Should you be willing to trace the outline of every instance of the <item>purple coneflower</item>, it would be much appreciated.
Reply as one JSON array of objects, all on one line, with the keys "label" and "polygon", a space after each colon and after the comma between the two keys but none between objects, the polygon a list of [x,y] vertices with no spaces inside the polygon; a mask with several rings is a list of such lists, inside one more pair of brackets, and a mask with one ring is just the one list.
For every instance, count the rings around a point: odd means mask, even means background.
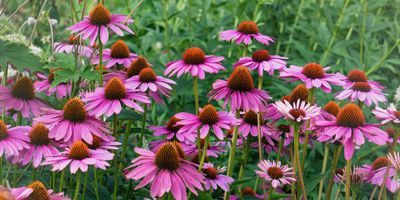
[{"label": "purple coneflower", "polygon": [[[109,36],[108,29],[110,29],[118,35],[123,36],[124,35],[121,29],[122,29],[132,34],[134,34],[132,30],[128,27],[123,24],[126,19],[126,15],[116,14],[111,14],[108,9],[101,4],[97,4],[90,12],[89,16],[85,16],[83,20],[72,26],[68,28],[73,34],[75,33],[80,36],[84,39],[90,38],[90,45],[93,45],[99,34],[100,40],[102,44],[106,44],[108,40]],[[133,19],[128,19],[125,23],[129,24],[133,23]]]},{"label": "purple coneflower", "polygon": [[35,90],[34,86],[31,80],[27,77],[23,77],[18,79],[11,89],[4,86],[0,86],[0,106],[4,108],[7,111],[12,109],[21,112],[22,117],[28,117],[32,114],[36,116],[40,114],[40,109],[48,107],[43,101],[36,97]]},{"label": "purple coneflower", "polygon": [[71,174],[75,174],[79,170],[83,172],[87,171],[89,165],[93,165],[97,168],[104,169],[111,165],[107,161],[113,160],[114,154],[102,149],[95,149],[97,150],[89,149],[88,147],[83,141],[77,140],[65,151],[60,154],[51,156],[46,158],[42,165],[52,165],[52,171],[61,171],[70,164],[70,170]]},{"label": "purple coneflower", "polygon": [[[240,132],[243,137],[247,137],[250,133],[251,136],[256,137],[258,136],[258,129],[257,125],[258,125],[257,113],[253,111],[250,110],[250,111],[245,112],[241,121],[238,128],[239,134]],[[261,134],[265,135],[268,134],[268,126],[265,124],[261,124]]]},{"label": "purple coneflower", "polygon": [[292,182],[296,181],[293,169],[291,168],[287,165],[281,165],[281,163],[279,160],[278,162],[266,160],[262,160],[258,165],[261,171],[257,170],[255,171],[257,175],[269,182],[270,182],[273,188],[276,188],[282,185],[290,185],[293,183]]},{"label": "purple coneflower", "polygon": [[372,112],[376,117],[377,119],[382,120],[382,123],[385,124],[389,122],[393,122],[395,124],[400,124],[400,111],[398,111],[393,103],[390,103],[390,106],[386,109],[380,108],[378,105]]},{"label": "purple coneflower", "polygon": [[369,83],[367,82],[354,82],[350,88],[348,88],[344,87],[344,90],[336,94],[336,98],[339,100],[349,99],[350,101],[355,102],[357,99],[359,102],[363,102],[368,106],[370,106],[373,102],[375,105],[379,105],[379,102],[387,102],[385,95],[382,91],[382,90],[376,87],[371,87]]},{"label": "purple coneflower", "polygon": [[179,141],[183,143],[194,142],[196,139],[196,132],[179,132],[180,128],[184,127],[183,126],[176,123],[180,121],[181,120],[174,116],[170,118],[170,119],[166,125],[167,126],[149,126],[150,130],[154,131],[153,135],[156,136],[161,136],[165,135],[167,140],[171,140],[175,138]]},{"label": "purple coneflower", "polygon": [[292,81],[297,81],[299,80],[305,83],[305,84],[308,89],[315,88],[321,88],[325,93],[330,93],[332,88],[330,84],[337,85],[343,85],[342,81],[339,78],[337,74],[329,74],[325,72],[331,68],[329,67],[323,68],[320,64],[314,63],[307,63],[304,67],[300,67],[292,65],[288,68],[283,69],[280,74],[280,78],[288,78]]},{"label": "purple coneflower", "polygon": [[71,91],[72,87],[70,83],[61,83],[53,87],[52,84],[54,80],[55,76],[54,72],[56,69],[54,70],[50,70],[50,72],[48,76],[42,73],[37,73],[36,75],[40,80],[34,82],[34,86],[36,91],[39,92],[45,92],[46,95],[49,96],[54,93],[57,99],[61,99],[71,94]]},{"label": "purple coneflower", "polygon": [[384,145],[389,140],[387,133],[379,128],[378,129],[378,125],[368,124],[365,122],[365,118],[363,112],[357,105],[351,103],[341,108],[336,117],[336,121],[327,121],[323,120],[315,123],[317,127],[321,128],[321,136],[317,139],[322,142],[329,141],[333,142],[340,141],[344,146],[344,154],[346,160],[350,160],[354,152],[354,148],[357,148],[363,144],[364,144],[364,137],[367,137],[369,141],[379,145]]},{"label": "purple coneflower", "polygon": [[[353,170],[350,171],[350,186],[354,188],[354,187],[358,187],[368,182],[369,171],[364,168],[360,167],[353,167]],[[346,180],[346,176],[347,172],[346,173],[347,168],[342,168],[344,169],[336,170],[335,174],[336,176],[335,178],[337,182],[341,182],[344,183],[348,180]]]},{"label": "purple coneflower", "polygon": [[78,54],[86,57],[89,58],[94,55],[94,49],[90,48],[92,47],[85,46],[79,36],[75,36],[71,35],[68,39],[68,42],[64,43],[65,42],[55,42],[54,45],[54,51],[58,53],[73,54],[78,53]]},{"label": "purple coneflower", "polygon": [[128,79],[134,76],[139,75],[142,69],[153,66],[151,64],[147,62],[146,58],[142,57],[143,56],[138,56],[137,58],[133,60],[133,61],[128,68],[125,68],[122,70],[117,71],[104,74],[104,79],[105,83],[106,83],[114,77],[118,77],[121,81],[125,82]]},{"label": "purple coneflower", "polygon": [[66,200],[70,200],[70,198],[66,197],[65,198],[63,193],[53,193],[53,190],[48,190],[42,182],[38,181],[34,181],[28,186],[27,186],[11,189],[11,192],[13,196],[15,196],[16,200]]},{"label": "purple coneflower", "polygon": [[350,71],[347,76],[346,76],[339,74],[338,75],[341,80],[342,80],[343,86],[345,88],[351,88],[354,82],[367,82],[371,87],[383,90],[385,88],[377,82],[370,80],[369,81],[364,71],[356,69]]},{"label": "purple coneflower", "polygon": [[393,193],[395,192],[398,187],[400,187],[400,183],[399,180],[396,180],[396,171],[393,166],[389,166],[389,169],[387,168],[389,163],[390,163],[389,159],[385,157],[379,157],[370,165],[368,164],[361,166],[370,173],[368,175],[368,181],[372,183],[371,184],[379,186],[382,186],[385,176],[386,172],[388,175],[386,178],[386,182],[385,184],[387,189]]},{"label": "purple coneflower", "polygon": [[232,112],[233,111],[242,110],[246,112],[250,110],[257,112],[265,110],[265,106],[270,98],[268,92],[261,90],[255,88],[253,79],[248,69],[244,66],[239,66],[234,69],[228,80],[217,80],[213,84],[213,89],[209,93],[210,99],[220,100],[224,99],[224,106],[225,108],[229,101]]},{"label": "purple coneflower", "polygon": [[95,135],[92,135],[93,139],[92,145],[85,142],[89,149],[98,150],[96,149],[109,150],[117,150],[121,143],[116,141],[116,140],[113,136],[109,135],[104,136],[106,137],[101,138]]},{"label": "purple coneflower", "polygon": [[205,53],[199,48],[197,47],[187,48],[181,60],[173,61],[167,64],[166,69],[164,72],[164,75],[168,75],[170,77],[176,74],[178,78],[185,73],[190,73],[193,77],[197,77],[200,79],[205,79],[205,72],[213,74],[217,73],[221,70],[225,70],[225,68],[219,63],[224,60],[224,57],[220,56],[205,55]]},{"label": "purple coneflower", "polygon": [[198,129],[200,129],[200,136],[202,139],[206,137],[211,129],[215,135],[218,139],[223,140],[224,136],[222,129],[230,130],[233,125],[238,123],[235,117],[232,113],[221,111],[217,111],[215,107],[209,104],[204,107],[200,111],[198,115],[182,112],[175,115],[180,120],[176,124],[183,125],[178,132],[183,133],[190,132],[194,132]]},{"label": "purple coneflower", "polygon": [[[278,149],[278,144],[279,140],[280,140],[278,135],[272,135],[271,133],[268,132],[268,134],[265,133],[262,135],[261,142],[261,146],[265,151],[265,152],[269,153],[273,151],[277,151]],[[250,144],[250,147],[255,148],[259,147],[258,146],[258,142],[254,142]]]},{"label": "purple coneflower", "polygon": [[104,114],[105,116],[109,117],[114,114],[119,114],[122,110],[122,105],[132,108],[140,112],[144,111],[142,107],[137,103],[133,101],[137,101],[143,103],[150,103],[149,98],[142,92],[126,87],[124,83],[117,77],[113,77],[105,86],[106,87],[98,88],[93,92],[87,93],[83,96],[82,101],[86,103],[86,109],[88,110],[88,114],[98,117]]},{"label": "purple coneflower", "polygon": [[246,45],[250,44],[253,38],[263,44],[268,45],[272,42],[274,42],[274,39],[268,36],[261,34],[256,23],[252,21],[243,21],[237,26],[236,30],[227,30],[220,33],[220,39],[227,41],[235,40],[237,44],[239,44],[243,43]]},{"label": "purple coneflower", "polygon": [[[130,52],[129,48],[126,43],[122,40],[118,40],[112,45],[111,49],[104,49],[103,54],[103,62],[108,62],[105,66],[106,70],[112,67],[117,64],[125,66],[126,68],[130,66],[132,62],[137,56],[136,54]],[[93,60],[93,64],[99,64],[99,57],[97,57]]]},{"label": "purple coneflower", "polygon": [[138,189],[151,183],[150,194],[153,198],[157,197],[161,197],[166,193],[171,192],[174,198],[178,200],[186,200],[187,198],[186,187],[194,194],[197,195],[196,189],[203,190],[203,186],[205,177],[197,171],[197,169],[194,163],[187,161],[183,159],[184,155],[183,151],[178,143],[166,142],[158,149],[156,153],[140,148],[135,148],[135,152],[140,156],[132,161],[132,165],[125,169],[125,177],[128,179],[132,179],[136,181],[142,179],[142,180],[134,189]]},{"label": "purple coneflower", "polygon": [[259,76],[263,76],[264,71],[268,72],[268,74],[272,76],[273,75],[275,70],[282,70],[286,65],[286,57],[282,57],[277,55],[270,55],[270,53],[266,50],[258,50],[258,51],[253,52],[252,57],[243,57],[239,59],[239,61],[234,64],[233,67],[241,66],[245,66],[249,68],[250,70],[257,71],[259,75]]},{"label": "purple coneflower", "polygon": [[234,182],[234,179],[228,176],[221,174],[226,171],[226,167],[221,167],[215,168],[213,164],[211,163],[205,163],[202,169],[202,170],[205,175],[205,189],[208,190],[212,187],[215,191],[219,187],[225,191],[229,191],[229,188],[230,184]]},{"label": "purple coneflower", "polygon": [[298,99],[297,101],[292,104],[285,100],[284,102],[280,101],[275,102],[275,106],[277,110],[281,113],[287,118],[293,121],[297,122],[301,122],[312,118],[316,116],[320,113],[320,107],[315,106],[305,102]]},{"label": "purple coneflower", "polygon": [[49,137],[58,141],[62,139],[66,142],[70,144],[78,140],[83,140],[91,145],[93,141],[92,133],[93,134],[103,138],[109,131],[107,125],[102,121],[98,119],[91,115],[88,115],[83,102],[78,98],[73,98],[68,100],[64,106],[63,110],[43,109],[43,115],[39,117],[35,118],[35,121],[44,123],[50,129]]},{"label": "purple coneflower", "polygon": [[[207,149],[206,153],[207,157],[213,157],[218,158],[219,155],[225,152],[224,146],[225,148],[225,142],[223,141],[216,142],[214,141],[209,141],[209,144],[207,145]],[[198,156],[198,149],[196,145],[197,144],[192,143],[188,143],[190,144],[182,145],[182,147],[184,150],[185,154],[186,154],[190,157],[194,157]],[[200,145],[201,149],[204,149],[205,143],[206,142],[205,139],[201,139],[200,141]]]},{"label": "purple coneflower", "polygon": [[29,147],[28,143],[30,138],[26,135],[29,131],[29,127],[27,126],[23,126],[11,127],[7,125],[1,120],[0,121],[0,157],[2,157],[4,153],[5,157],[18,156],[20,151],[24,149],[28,149]]},{"label": "purple coneflower", "polygon": [[164,102],[161,96],[162,95],[166,96],[167,98],[170,96],[172,89],[171,85],[175,85],[177,83],[161,76],[157,76],[154,71],[151,67],[147,67],[147,68],[142,69],[139,74],[140,75],[134,76],[126,80],[126,86],[133,89],[137,89],[143,92],[148,92],[149,94],[156,102],[160,103]]}]

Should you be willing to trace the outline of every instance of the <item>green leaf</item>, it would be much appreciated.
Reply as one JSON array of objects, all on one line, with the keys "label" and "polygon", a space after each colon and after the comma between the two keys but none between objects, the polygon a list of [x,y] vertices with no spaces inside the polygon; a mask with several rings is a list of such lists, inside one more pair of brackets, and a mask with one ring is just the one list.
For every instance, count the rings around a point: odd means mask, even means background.
[{"label": "green leaf", "polygon": [[271,198],[274,199],[280,199],[290,197],[293,195],[289,194],[285,194],[273,193]]},{"label": "green leaf", "polygon": [[307,180],[305,180],[305,187],[307,191],[307,193],[311,193],[314,189],[319,183],[319,182],[325,178],[326,174],[329,174],[327,173],[323,174],[320,175],[316,176],[315,176]]},{"label": "green leaf", "polygon": [[7,62],[8,63],[12,64],[20,70],[28,69],[32,72],[35,72],[40,70],[42,66],[41,61],[40,63],[40,58],[32,53],[30,49],[22,44],[8,42],[6,41],[0,40],[0,65],[3,67],[7,66]]},{"label": "green leaf", "polygon": [[234,182],[233,184],[232,182],[232,186],[241,184],[254,180],[256,180],[252,177],[245,177],[247,178],[243,178]]}]

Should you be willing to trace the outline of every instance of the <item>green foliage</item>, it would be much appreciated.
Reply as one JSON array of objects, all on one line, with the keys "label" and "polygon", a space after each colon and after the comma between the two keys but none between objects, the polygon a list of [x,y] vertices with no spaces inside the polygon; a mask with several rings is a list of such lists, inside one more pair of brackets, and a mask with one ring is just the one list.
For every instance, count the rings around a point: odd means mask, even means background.
[{"label": "green foliage", "polygon": [[17,68],[17,69],[22,71],[27,70],[34,72],[41,70],[42,66],[41,61],[40,63],[40,58],[32,54],[31,50],[27,47],[22,44],[9,42],[8,41],[0,40],[0,65],[3,69],[7,64],[11,64]]}]

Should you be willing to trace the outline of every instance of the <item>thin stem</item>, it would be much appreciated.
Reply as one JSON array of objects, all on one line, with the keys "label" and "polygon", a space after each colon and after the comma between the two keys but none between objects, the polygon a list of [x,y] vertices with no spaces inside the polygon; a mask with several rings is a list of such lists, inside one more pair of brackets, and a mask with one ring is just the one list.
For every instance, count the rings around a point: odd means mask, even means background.
[{"label": "thin stem", "polygon": [[330,200],[330,198],[333,186],[334,180],[335,172],[339,158],[339,157],[341,150],[342,146],[340,145],[338,145],[335,149],[334,151],[332,163],[331,168],[330,175],[328,183],[328,187],[326,192],[325,197],[326,200]]},{"label": "thin stem", "polygon": [[[327,165],[327,162],[329,153],[329,149],[328,144],[325,144],[324,147],[324,152],[323,163],[321,173],[321,175],[325,174],[326,169]],[[320,184],[319,187],[318,198],[316,199],[320,200],[322,197],[323,188],[324,184],[324,178],[322,178],[319,184]]]},{"label": "thin stem", "polygon": [[[118,162],[116,157],[117,153],[118,152],[114,151],[114,156],[115,154],[114,161],[114,185],[113,196],[113,200],[116,200],[117,198],[118,191],[119,173],[118,166]],[[113,135],[116,139],[117,138],[118,122],[118,116],[119,115],[115,114],[113,116]]]},{"label": "thin stem", "polygon": [[[232,175],[234,164],[236,149],[238,134],[238,125],[235,125],[234,128],[234,132],[232,138],[232,142],[229,155],[227,171],[227,176],[232,176]],[[229,191],[226,191],[224,194],[224,199],[227,200],[229,199]],[[240,115],[239,110],[237,110],[236,113],[236,118],[239,119]]]},{"label": "thin stem", "polygon": [[142,147],[143,145],[144,132],[146,124],[147,114],[147,109],[148,105],[146,104],[144,104],[144,112],[142,120],[141,130],[139,142],[139,147]]},{"label": "thin stem", "polygon": [[366,75],[368,75],[377,70],[389,56],[392,52],[400,43],[400,39],[398,39],[395,43],[384,55],[378,63],[369,69],[366,73]]},{"label": "thin stem", "polygon": [[[294,158],[294,149],[293,145],[291,145],[290,154],[290,159],[288,159],[292,161],[293,168],[295,173],[296,173],[297,164],[295,159]],[[291,185],[291,187],[292,199],[294,200],[298,199],[296,197],[296,184],[294,183],[297,183],[293,181]]]},{"label": "thin stem", "polygon": [[[292,27],[296,28],[298,22],[300,18],[301,14],[303,10],[303,7],[305,0],[301,0],[296,13],[294,21]],[[285,53],[284,52],[285,57],[288,55],[291,45],[293,39],[293,35],[295,30],[292,30],[289,37],[288,42],[286,46]]]},{"label": "thin stem", "polygon": [[[269,185],[268,199],[268,200],[272,200],[272,196],[274,189],[272,186],[272,184]],[[265,195],[264,196],[265,198]]]},{"label": "thin stem", "polygon": [[76,179],[76,183],[75,194],[73,200],[78,200],[79,193],[80,189],[80,185],[81,173],[82,172],[78,171],[76,177],[77,175]]},{"label": "thin stem", "polygon": [[366,70],[366,65],[364,63],[364,47],[366,24],[367,18],[368,16],[367,11],[368,13],[367,4],[368,6],[367,0],[362,0],[363,8],[363,19],[360,36],[360,61],[361,65],[364,69],[365,72]]},{"label": "thin stem", "polygon": [[[240,168],[238,178],[238,180],[241,180],[243,177],[245,173],[245,169],[247,164],[247,160],[249,151],[250,141],[250,135],[246,140],[244,144],[242,156],[241,161],[242,162]],[[241,189],[241,183],[238,187],[240,193]]]},{"label": "thin stem", "polygon": [[[306,123],[307,130],[305,132],[305,139],[303,143],[303,153],[300,168],[301,166],[302,171],[304,171],[305,159],[306,161],[307,155],[307,146],[308,144],[310,131],[308,130],[310,127],[310,120],[307,120]],[[312,88],[308,90],[308,102],[309,104],[313,104],[314,98],[314,88]]]},{"label": "thin stem", "polygon": [[[4,70],[2,82],[2,85],[5,86],[7,82],[8,74],[8,70],[9,66],[8,68],[8,63],[7,63]],[[6,111],[4,107],[2,109],[2,120],[5,121],[6,115]]]},{"label": "thin stem", "polygon": [[283,138],[281,138],[278,145],[278,150],[276,160],[276,162],[280,161],[280,155],[282,150],[283,144]]},{"label": "thin stem", "polygon": [[96,200],[97,200],[101,199],[99,197],[98,182],[98,178],[97,169],[94,167],[93,171],[94,175],[94,180],[95,192]]},{"label": "thin stem", "polygon": [[165,28],[164,39],[167,55],[167,60],[169,60],[170,56],[169,38],[169,31],[168,8],[168,0],[164,0],[165,2],[163,4],[163,15]]},{"label": "thin stem", "polygon": [[100,74],[99,85],[102,86],[103,84],[103,45],[100,39],[100,31],[99,29],[99,34],[98,38],[99,42],[99,76]]},{"label": "thin stem", "polygon": [[51,43],[51,57],[50,57],[52,61],[54,58],[54,33],[53,28],[51,23],[51,19],[49,18],[48,17],[48,21],[50,29]]},{"label": "thin stem", "polygon": [[139,7],[144,1],[145,0],[140,0],[136,5],[127,16],[125,20],[124,19],[123,24],[125,24],[133,14]]},{"label": "thin stem", "polygon": [[9,22],[21,9],[25,7],[25,5],[31,0],[27,0],[25,1],[21,4],[20,5],[8,18],[3,24],[0,28],[0,32]]},{"label": "thin stem", "polygon": [[42,14],[42,12],[47,2],[47,0],[44,0],[44,1],[41,8],[40,9],[36,19],[36,22],[33,27],[29,40],[28,44],[30,44],[28,45],[32,44],[33,36],[36,30],[37,26],[37,25],[39,22],[40,18]]},{"label": "thin stem", "polygon": [[[198,86],[198,77],[196,76],[197,77],[193,77],[193,88],[194,94],[195,108],[195,112],[197,116],[199,112],[199,103]],[[200,130],[198,127],[197,132],[197,147],[198,157],[201,157],[201,141],[200,134]]]},{"label": "thin stem", "polygon": [[0,177],[3,177],[2,174],[3,163],[2,160],[2,156],[0,156]]},{"label": "thin stem", "polygon": [[122,159],[124,160],[126,155],[127,145],[129,137],[129,136],[131,129],[132,120],[129,119],[127,122],[126,127],[124,138],[122,152]]},{"label": "thin stem", "polygon": [[302,170],[300,165],[299,152],[299,124],[294,124],[294,159],[296,163],[296,165],[295,172],[297,167],[299,180],[299,184],[300,184],[302,190],[303,196],[304,199],[307,200],[307,196],[305,186],[304,184]]},{"label": "thin stem", "polygon": [[85,199],[85,195],[87,187],[88,177],[88,173],[85,173],[84,182],[82,193],[81,198],[81,200],[84,200]]},{"label": "thin stem", "polygon": [[207,150],[209,142],[209,133],[208,133],[205,139],[205,141],[202,154],[201,155],[200,163],[199,164],[199,169],[198,169],[201,173],[204,164],[207,153]]},{"label": "thin stem", "polygon": [[66,170],[62,170],[61,173],[59,186],[59,190],[57,191],[62,192],[63,192],[64,181],[65,171]]},{"label": "thin stem", "polygon": [[[262,145],[262,141],[261,126],[262,121],[261,116],[261,112],[257,113],[257,127],[258,143],[258,151],[259,161],[261,161],[263,157]],[[263,76],[259,76],[258,83],[258,89],[260,89],[262,88],[263,80]]]},{"label": "thin stem", "polygon": [[377,185],[376,185],[373,190],[372,192],[369,200],[373,200],[378,187]]},{"label": "thin stem", "polygon": [[351,179],[351,159],[350,159],[346,161],[346,170],[345,168],[346,174],[346,181],[345,196],[345,200],[349,200],[350,199],[350,195]]}]

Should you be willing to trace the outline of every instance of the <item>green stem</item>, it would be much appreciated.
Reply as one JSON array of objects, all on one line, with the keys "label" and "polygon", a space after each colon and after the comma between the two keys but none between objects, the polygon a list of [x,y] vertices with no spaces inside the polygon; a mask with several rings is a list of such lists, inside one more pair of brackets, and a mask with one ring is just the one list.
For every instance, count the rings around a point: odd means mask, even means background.
[{"label": "green stem", "polygon": [[85,199],[85,195],[87,187],[88,177],[88,173],[85,173],[84,182],[83,189],[81,197],[81,200],[84,200]]},{"label": "green stem", "polygon": [[123,143],[122,154],[122,159],[124,160],[126,155],[127,145],[129,137],[129,136],[131,129],[132,120],[129,119],[127,122],[126,126],[125,135]]},{"label": "green stem", "polygon": [[276,162],[279,162],[280,160],[280,155],[282,150],[283,144],[283,142],[284,140],[282,136],[281,138],[278,145],[278,150],[276,160]]},{"label": "green stem", "polygon": [[268,200],[272,200],[272,196],[274,189],[272,186],[272,184],[269,185],[268,199]]},{"label": "green stem", "polygon": [[395,48],[397,48],[400,43],[400,39],[397,39],[395,43],[384,55],[378,63],[369,69],[366,73],[366,75],[368,75],[377,70],[389,56]]},{"label": "green stem", "polygon": [[[117,151],[114,151],[114,185],[113,196],[113,200],[115,200],[117,199],[118,187],[119,173],[118,166],[117,155]],[[113,117],[113,135],[116,139],[117,137],[118,119],[118,115],[116,114],[114,114]]]},{"label": "green stem", "polygon": [[80,189],[80,185],[81,173],[80,171],[77,172],[76,183],[75,194],[73,200],[78,200],[79,193]]},{"label": "green stem", "polygon": [[143,147],[144,129],[145,130],[147,115],[147,109],[148,105],[146,104],[144,104],[144,112],[142,120],[141,130],[140,135],[139,143],[139,147]]},{"label": "green stem", "polygon": [[364,62],[364,47],[366,24],[367,18],[368,16],[367,11],[368,13],[367,4],[368,6],[367,0],[362,0],[361,2],[363,5],[363,21],[361,29],[360,38],[360,61],[361,65],[364,69],[365,72],[366,70],[366,66]]},{"label": "green stem", "polygon": [[53,187],[50,187],[55,189],[56,187],[56,172],[52,172],[52,179],[51,186]]},{"label": "green stem", "polygon": [[327,192],[326,190],[325,198],[326,200],[330,200],[330,198],[333,186],[334,180],[335,172],[341,151],[342,146],[340,145],[338,145],[335,149],[334,151],[332,163],[331,168],[330,175],[328,183]]},{"label": "green stem", "polygon": [[[303,10],[303,7],[305,0],[301,0],[296,13],[294,21],[292,27],[296,28],[298,22],[300,18],[301,14]],[[285,58],[288,55],[291,45],[293,39],[293,35],[295,30],[292,30],[289,37],[287,45],[285,51],[284,56],[285,54]]]},{"label": "green stem", "polygon": [[[296,167],[298,172],[298,180],[302,190],[303,196],[304,199],[307,200],[307,196],[305,186],[304,184],[302,170],[300,165],[299,152],[299,124],[294,124],[294,158],[296,163]],[[296,169],[295,170],[296,172]]]},{"label": "green stem", "polygon": [[[0,177],[4,177],[2,175],[3,162],[2,161],[2,156],[0,156]],[[2,179],[3,179],[4,178],[2,178]],[[2,180],[1,181],[2,183]]]},{"label": "green stem", "polygon": [[[324,152],[323,163],[321,173],[321,175],[324,175],[326,170],[328,157],[329,153],[329,148],[328,144],[325,144],[324,147]],[[318,198],[316,199],[320,200],[322,198],[322,194],[324,186],[325,178],[322,178],[319,184],[319,187]]]},{"label": "green stem", "polygon": [[[304,167],[307,156],[307,146],[308,144],[310,131],[308,130],[310,127],[310,120],[307,120],[306,123],[307,130],[305,132],[305,139],[303,143],[303,153],[301,163],[301,167],[302,171],[304,171]],[[307,100],[309,104],[313,104],[314,100],[314,88],[312,88],[308,90],[308,100]]]},{"label": "green stem", "polygon": [[95,192],[96,200],[97,200],[101,199],[99,197],[98,182],[98,178],[97,169],[94,167],[93,171],[94,175],[94,180]]},{"label": "green stem", "polygon": [[[231,177],[232,175],[234,164],[236,149],[238,134],[238,125],[235,125],[234,128],[234,132],[232,138],[232,142],[229,155],[227,171],[227,176],[229,176]],[[226,191],[224,194],[224,199],[227,200],[229,199],[229,191]],[[236,118],[239,119],[240,117],[240,113],[238,109],[236,112]]]},{"label": "green stem", "polygon": [[351,159],[350,159],[346,161],[346,174],[345,178],[346,176],[346,181],[345,196],[345,200],[350,200],[350,195],[351,179]]},{"label": "green stem", "polygon": [[[194,94],[195,108],[195,112],[197,116],[199,112],[199,103],[198,86],[198,78],[197,76],[193,78],[193,88]],[[201,155],[201,141],[200,134],[200,130],[198,127],[197,132],[197,148],[198,156],[200,159]]]},{"label": "green stem", "polygon": [[207,150],[209,142],[209,133],[208,133],[205,139],[204,147],[203,148],[203,152],[202,152],[199,166],[199,170],[201,173],[202,169],[202,168],[204,164],[207,153]]},{"label": "green stem", "polygon": [[[241,161],[242,162],[240,168],[238,178],[238,180],[241,180],[243,177],[244,176],[247,163],[249,150],[250,142],[250,136],[249,136],[244,144],[242,156]],[[238,187],[239,193],[241,190],[241,184],[240,183]]]},{"label": "green stem", "polygon": [[373,200],[378,187],[377,185],[376,185],[373,190],[372,192],[369,200]]},{"label": "green stem", "polygon": [[62,170],[61,173],[59,186],[59,190],[57,191],[62,192],[63,192],[64,181],[65,171],[66,170]]},{"label": "green stem", "polygon": [[99,36],[98,42],[99,40],[99,70],[98,68],[100,77],[99,82],[99,86],[102,86],[103,84],[103,45],[100,39],[100,31],[99,29],[99,34],[98,38]]},{"label": "green stem", "polygon": [[[6,86],[7,82],[8,74],[8,62],[5,67],[4,65],[5,70],[4,68],[4,71],[2,81],[2,85],[5,86]],[[6,116],[6,112],[5,108],[2,108],[2,119],[4,123]]]}]

